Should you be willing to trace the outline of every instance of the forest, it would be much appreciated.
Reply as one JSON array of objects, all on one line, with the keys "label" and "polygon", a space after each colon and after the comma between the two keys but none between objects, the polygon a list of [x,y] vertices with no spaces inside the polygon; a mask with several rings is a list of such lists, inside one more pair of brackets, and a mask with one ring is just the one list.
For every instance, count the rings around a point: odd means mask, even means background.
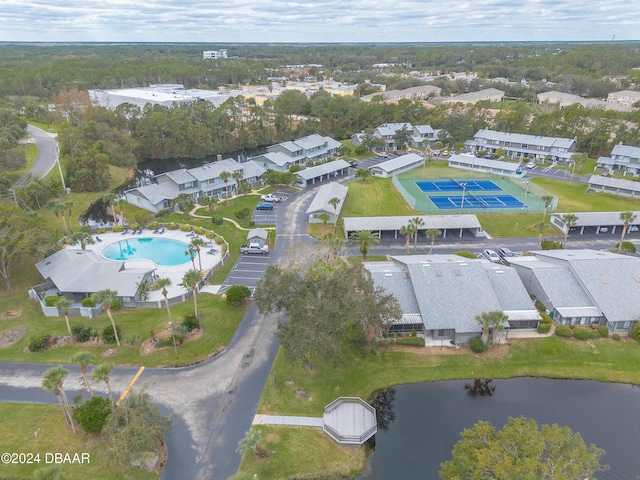
[{"label": "forest", "polygon": [[[535,104],[535,94],[552,89],[589,97],[604,98],[610,92],[633,87],[640,78],[640,43],[607,43],[437,44],[269,45],[113,44],[0,44],[0,97],[0,162],[20,161],[15,155],[16,125],[24,127],[26,120],[58,125],[61,154],[68,160],[66,178],[73,191],[102,190],[109,181],[108,165],[135,167],[140,161],[206,157],[273,144],[315,133],[342,140],[387,122],[426,124],[441,130],[440,140],[454,148],[483,128],[538,135],[577,138],[579,151],[596,158],[609,152],[615,143],[639,145],[639,112],[616,112],[577,105],[562,109],[546,104]],[[231,98],[218,108],[206,101],[171,108],[148,104],[144,109],[127,103],[111,111],[90,105],[87,89],[144,86],[159,82],[209,89],[247,84],[266,84],[267,76],[284,76],[292,79],[312,73],[316,78],[355,83],[360,87],[354,96],[333,96],[322,90],[309,97],[298,91],[289,91],[261,105],[242,97]],[[469,83],[441,76],[430,82],[442,88],[444,96],[492,87],[488,79],[498,76],[528,80],[503,87],[509,100],[498,103],[481,102],[474,105],[439,104],[434,107],[405,99],[389,104],[377,97],[366,103],[357,97],[371,91],[371,84],[382,83],[389,89],[425,84],[420,75],[475,71],[479,77]],[[227,47],[231,59],[202,60],[202,50]],[[301,74],[293,65],[312,65]],[[384,69],[374,66],[380,63],[388,64]]]}]

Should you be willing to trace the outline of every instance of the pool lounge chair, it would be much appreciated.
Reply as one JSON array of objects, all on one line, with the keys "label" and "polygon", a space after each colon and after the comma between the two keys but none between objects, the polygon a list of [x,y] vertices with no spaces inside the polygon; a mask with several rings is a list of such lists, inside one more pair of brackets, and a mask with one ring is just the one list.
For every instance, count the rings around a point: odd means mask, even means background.
[{"label": "pool lounge chair", "polygon": [[206,252],[206,253],[210,255],[213,255],[217,253],[217,250],[215,249],[211,249]]},{"label": "pool lounge chair", "polygon": [[128,233],[129,229],[130,228],[126,228],[121,234],[122,235],[126,235]]},{"label": "pool lounge chair", "polygon": [[103,241],[99,236],[96,236],[95,240],[99,243]]}]

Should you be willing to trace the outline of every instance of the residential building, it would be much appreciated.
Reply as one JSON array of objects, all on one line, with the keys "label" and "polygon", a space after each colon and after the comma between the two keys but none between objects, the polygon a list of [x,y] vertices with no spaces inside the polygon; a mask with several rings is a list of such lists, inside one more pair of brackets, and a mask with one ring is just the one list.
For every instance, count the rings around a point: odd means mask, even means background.
[{"label": "residential building", "polygon": [[[390,262],[364,262],[363,267],[375,284],[396,296],[403,311],[402,319],[391,327],[391,331],[402,332],[418,331],[428,340],[466,344],[474,337],[481,336],[482,330],[475,317],[490,311],[503,311],[509,320],[502,327],[517,329],[536,329],[540,320],[540,316],[517,273],[513,268],[477,259],[469,259],[454,255],[401,255],[392,257]],[[459,296],[451,292],[465,292]]]},{"label": "residential building", "polygon": [[203,51],[203,59],[213,59],[224,58],[228,58],[228,54],[227,49],[218,49],[220,50],[207,51]]},{"label": "residential building", "polygon": [[443,103],[453,104],[457,103],[468,104],[474,104],[481,101],[499,102],[503,100],[505,92],[494,88],[489,88],[483,90],[467,93],[444,99]]},{"label": "residential building", "polygon": [[233,178],[229,178],[226,183],[219,177],[222,172],[232,173],[238,171],[242,173],[242,178],[239,182],[254,185],[260,182],[262,175],[267,172],[263,167],[252,161],[240,163],[232,159],[225,159],[198,167],[189,169],[181,169],[159,174],[154,177],[155,184],[136,187],[125,192],[126,200],[130,203],[155,213],[161,210],[171,207],[173,200],[180,194],[190,195],[195,203],[204,196],[219,198],[225,198],[227,194],[232,195],[237,194],[236,187],[236,182]]},{"label": "residential building", "polygon": [[259,155],[250,159],[265,168],[282,172],[286,172],[293,166],[305,167],[309,163],[314,163],[323,162],[337,154],[342,144],[333,138],[317,134],[314,134],[291,141],[284,142],[267,147],[265,154]]},{"label": "residential building", "polygon": [[[334,182],[332,182],[320,187],[306,212],[308,223],[321,223],[324,221],[317,217],[323,213],[329,214],[329,223],[335,223],[339,217],[347,195],[348,187],[344,185]],[[339,202],[335,207],[328,201],[334,198],[338,198]]]},{"label": "residential building", "polygon": [[520,167],[520,163],[508,162],[477,157],[473,154],[452,154],[449,159],[449,167],[481,172],[504,176],[517,177],[524,175]]},{"label": "residential building", "polygon": [[576,150],[576,139],[568,139],[556,137],[547,137],[524,134],[499,132],[485,129],[481,129],[475,134],[474,139],[465,142],[465,147],[472,152],[485,152],[494,155],[499,149],[504,151],[504,156],[515,159],[522,160],[526,159],[552,162],[557,161],[569,163],[573,154]]},{"label": "residential building", "polygon": [[613,172],[614,170],[618,170],[635,175],[640,174],[640,148],[619,143],[620,144],[615,145],[609,157],[602,156],[598,158],[596,168],[599,168],[606,172]]},{"label": "residential building", "polygon": [[375,96],[379,96],[384,100],[390,102],[396,102],[402,99],[407,99],[413,101],[424,101],[432,97],[440,95],[441,88],[431,85],[423,85],[400,90],[390,90],[381,92],[377,92],[360,97],[360,101],[370,102]]},{"label": "residential building", "polygon": [[[384,139],[385,143],[383,150],[392,151],[397,149],[394,137],[398,131],[404,128],[409,132],[409,145],[415,148],[423,147],[428,143],[435,143],[438,139],[439,129],[434,129],[428,125],[420,125],[414,126],[410,123],[405,122],[401,123],[388,123],[378,126],[372,133],[373,137]],[[353,144],[357,146],[361,145],[365,135],[364,132],[352,135],[351,139]]]},{"label": "residential building", "polygon": [[610,176],[591,175],[588,178],[589,189],[597,193],[603,192],[615,195],[637,198],[640,198],[640,184],[636,181],[610,177]]},{"label": "residential building", "polygon": [[640,92],[636,91],[624,90],[623,91],[613,92],[608,94],[607,102],[633,107],[640,101]]},{"label": "residential building", "polygon": [[567,93],[555,91],[550,91],[537,94],[538,103],[544,103],[557,104],[561,109],[571,105],[578,104],[582,105],[587,108],[599,108],[607,110],[630,112],[633,111],[633,108],[620,104],[614,103],[592,98],[585,98],[575,95]]},{"label": "residential building", "polygon": [[562,250],[533,251],[534,256],[526,257],[515,257],[510,260],[510,265],[514,267],[528,291],[541,301],[558,323],[569,325],[598,324],[607,326],[612,333],[626,333],[636,324],[640,307],[640,259],[636,257],[591,249],[569,250]]},{"label": "residential building", "polygon": [[185,89],[183,85],[177,84],[158,84],[147,87],[105,90],[88,90],[91,103],[112,110],[122,104],[131,104],[143,108],[148,104],[165,106],[170,108],[176,105],[200,101],[208,101],[218,107],[230,98],[239,94],[238,92],[223,92],[214,90],[192,89]]}]

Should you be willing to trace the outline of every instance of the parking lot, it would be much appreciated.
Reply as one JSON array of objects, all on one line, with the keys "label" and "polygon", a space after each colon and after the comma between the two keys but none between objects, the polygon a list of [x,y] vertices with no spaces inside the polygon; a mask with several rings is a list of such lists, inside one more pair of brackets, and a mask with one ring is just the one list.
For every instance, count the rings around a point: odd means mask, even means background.
[{"label": "parking lot", "polygon": [[273,206],[273,210],[257,210],[255,208],[252,214],[252,219],[256,225],[263,225],[276,224],[278,211],[283,202],[286,202],[289,197],[291,196],[292,192],[281,190],[272,192],[272,194],[282,198],[284,200],[281,202],[272,202]]},{"label": "parking lot", "polygon": [[253,291],[257,281],[263,277],[268,265],[270,264],[269,254],[265,255],[241,255],[238,259],[235,265],[225,280],[219,292],[224,293],[230,286],[237,285],[247,286]]}]

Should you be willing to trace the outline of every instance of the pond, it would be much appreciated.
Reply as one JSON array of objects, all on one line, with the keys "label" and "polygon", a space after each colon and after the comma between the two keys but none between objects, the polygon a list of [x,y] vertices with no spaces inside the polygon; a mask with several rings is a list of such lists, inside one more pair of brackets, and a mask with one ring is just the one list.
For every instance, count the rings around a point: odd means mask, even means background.
[{"label": "pond", "polygon": [[510,417],[524,416],[535,419],[539,425],[556,423],[560,426],[567,426],[580,433],[586,444],[592,443],[606,451],[601,463],[610,465],[610,469],[597,475],[597,479],[640,479],[640,457],[637,453],[637,441],[640,430],[638,407],[640,403],[640,389],[631,385],[592,382],[526,378],[507,380],[469,381],[448,381],[399,386],[384,392],[381,403],[382,425],[375,437],[375,450],[369,458],[367,467],[360,477],[369,480],[384,480],[392,478],[411,478],[438,479],[441,463],[450,459],[453,446],[460,438],[460,433],[466,428],[470,428],[479,420],[489,421],[500,430]]}]

